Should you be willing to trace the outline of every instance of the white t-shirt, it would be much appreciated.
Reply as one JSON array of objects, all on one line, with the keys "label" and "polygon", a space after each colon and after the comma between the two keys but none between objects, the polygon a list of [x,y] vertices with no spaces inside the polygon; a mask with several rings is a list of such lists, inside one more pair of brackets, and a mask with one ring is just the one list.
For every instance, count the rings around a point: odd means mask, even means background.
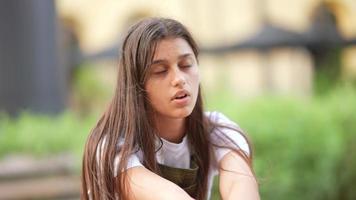
[{"label": "white t-shirt", "polygon": [[[161,138],[163,143],[162,146],[156,154],[156,158],[158,163],[168,166],[178,168],[184,168],[186,169],[190,167],[190,160],[191,154],[190,150],[188,146],[188,139],[186,135],[180,143],[173,143]],[[238,148],[239,148],[249,155],[249,149],[248,144],[244,137],[238,132],[231,129],[225,128],[221,128],[217,129],[214,129],[211,134],[211,141],[216,144],[220,146],[227,146],[236,148],[236,143]],[[221,113],[217,112],[206,112],[205,115],[213,121],[226,126],[234,127],[238,127],[238,125],[231,121],[226,116]],[[142,151],[139,151],[129,157],[128,162],[127,169],[134,167],[140,166],[144,167],[142,163],[143,161],[143,156]],[[231,150],[228,148],[213,147],[213,151],[216,157],[217,162],[219,163],[222,158]],[[208,184],[208,194],[207,196],[210,200],[211,189],[213,182],[214,176],[218,174],[218,170],[216,167],[212,167],[209,173]],[[114,170],[116,173],[120,159],[118,155],[115,159]],[[221,134],[225,134],[229,140],[221,140]],[[212,163],[212,166],[218,166],[217,163]]]}]

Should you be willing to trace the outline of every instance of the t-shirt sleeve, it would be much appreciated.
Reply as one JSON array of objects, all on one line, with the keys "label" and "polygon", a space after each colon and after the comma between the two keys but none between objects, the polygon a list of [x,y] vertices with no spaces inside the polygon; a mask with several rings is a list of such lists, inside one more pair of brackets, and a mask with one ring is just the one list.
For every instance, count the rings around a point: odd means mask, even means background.
[{"label": "t-shirt sleeve", "polygon": [[[128,159],[127,165],[125,169],[129,169],[130,168],[139,166],[143,166],[142,162],[141,164],[142,152],[140,151],[131,154]],[[100,161],[102,156],[99,152],[102,154],[104,146],[104,145],[106,142],[106,138],[105,136],[101,143],[100,144],[100,150],[102,151],[97,151],[96,154],[98,165],[100,165]],[[117,176],[117,173],[120,161],[121,160],[120,155],[116,155],[114,161],[114,177]],[[118,146],[122,145],[122,142],[120,142],[119,141]]]},{"label": "t-shirt sleeve", "polygon": [[[143,157],[142,151],[138,150],[137,152],[131,154],[128,159],[126,168],[124,169],[126,170],[130,168],[141,166],[143,167],[142,161],[142,157]],[[118,175],[117,174],[118,169],[121,158],[120,158],[121,156],[119,154],[115,156],[114,163],[114,176]],[[120,147],[123,143],[122,139],[121,141],[118,142],[118,147]]]},{"label": "t-shirt sleeve", "polygon": [[[136,154],[131,154],[128,159],[128,162],[126,168],[125,168],[126,170],[130,168],[141,166],[143,167],[143,165],[140,160],[138,155]],[[119,168],[120,156],[118,155],[117,154],[114,160],[114,176],[117,176],[118,166]]]},{"label": "t-shirt sleeve", "polygon": [[[239,149],[243,151],[248,155],[250,154],[250,151],[248,143],[245,137],[239,132],[240,128],[238,125],[221,113],[217,112],[208,112],[206,113],[210,120],[218,124],[226,127],[218,127],[213,130],[211,134],[211,140],[214,145],[213,150],[215,154],[218,164],[224,156],[232,150],[229,147],[236,149]],[[224,147],[218,147],[222,145]],[[231,129],[227,127],[231,127]]]}]

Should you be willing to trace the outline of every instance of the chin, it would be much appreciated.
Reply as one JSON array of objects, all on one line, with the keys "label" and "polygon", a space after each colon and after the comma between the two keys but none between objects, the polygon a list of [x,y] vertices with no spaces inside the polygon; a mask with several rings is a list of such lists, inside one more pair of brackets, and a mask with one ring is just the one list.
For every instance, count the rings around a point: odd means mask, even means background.
[{"label": "chin", "polygon": [[192,112],[193,109],[182,109],[177,111],[173,113],[172,114],[172,118],[185,118],[189,116]]}]

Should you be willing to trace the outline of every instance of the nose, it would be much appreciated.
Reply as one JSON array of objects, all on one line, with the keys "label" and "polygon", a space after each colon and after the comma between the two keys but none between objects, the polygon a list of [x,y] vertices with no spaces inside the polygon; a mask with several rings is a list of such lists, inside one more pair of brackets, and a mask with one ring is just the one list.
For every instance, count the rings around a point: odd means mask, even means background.
[{"label": "nose", "polygon": [[176,87],[180,87],[184,85],[185,85],[186,81],[183,73],[179,68],[180,67],[175,67],[175,69],[173,71],[172,86]]}]

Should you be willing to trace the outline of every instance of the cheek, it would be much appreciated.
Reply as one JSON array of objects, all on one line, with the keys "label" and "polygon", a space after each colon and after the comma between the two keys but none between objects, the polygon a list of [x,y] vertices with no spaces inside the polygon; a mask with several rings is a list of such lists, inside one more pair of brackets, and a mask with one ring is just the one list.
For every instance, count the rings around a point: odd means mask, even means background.
[{"label": "cheek", "polygon": [[190,75],[190,77],[191,83],[194,88],[198,87],[198,86],[200,82],[200,75],[198,69],[196,68]]},{"label": "cheek", "polygon": [[145,88],[148,99],[148,103],[152,106],[159,104],[162,100],[161,101],[162,95],[163,94],[159,91],[162,91],[162,89],[159,84],[149,83]]},{"label": "cheek", "polygon": [[145,85],[145,89],[144,87],[145,90],[147,99],[146,99],[148,104],[152,104],[150,103],[153,95],[152,93],[154,90],[152,84],[151,85],[148,81]]}]

